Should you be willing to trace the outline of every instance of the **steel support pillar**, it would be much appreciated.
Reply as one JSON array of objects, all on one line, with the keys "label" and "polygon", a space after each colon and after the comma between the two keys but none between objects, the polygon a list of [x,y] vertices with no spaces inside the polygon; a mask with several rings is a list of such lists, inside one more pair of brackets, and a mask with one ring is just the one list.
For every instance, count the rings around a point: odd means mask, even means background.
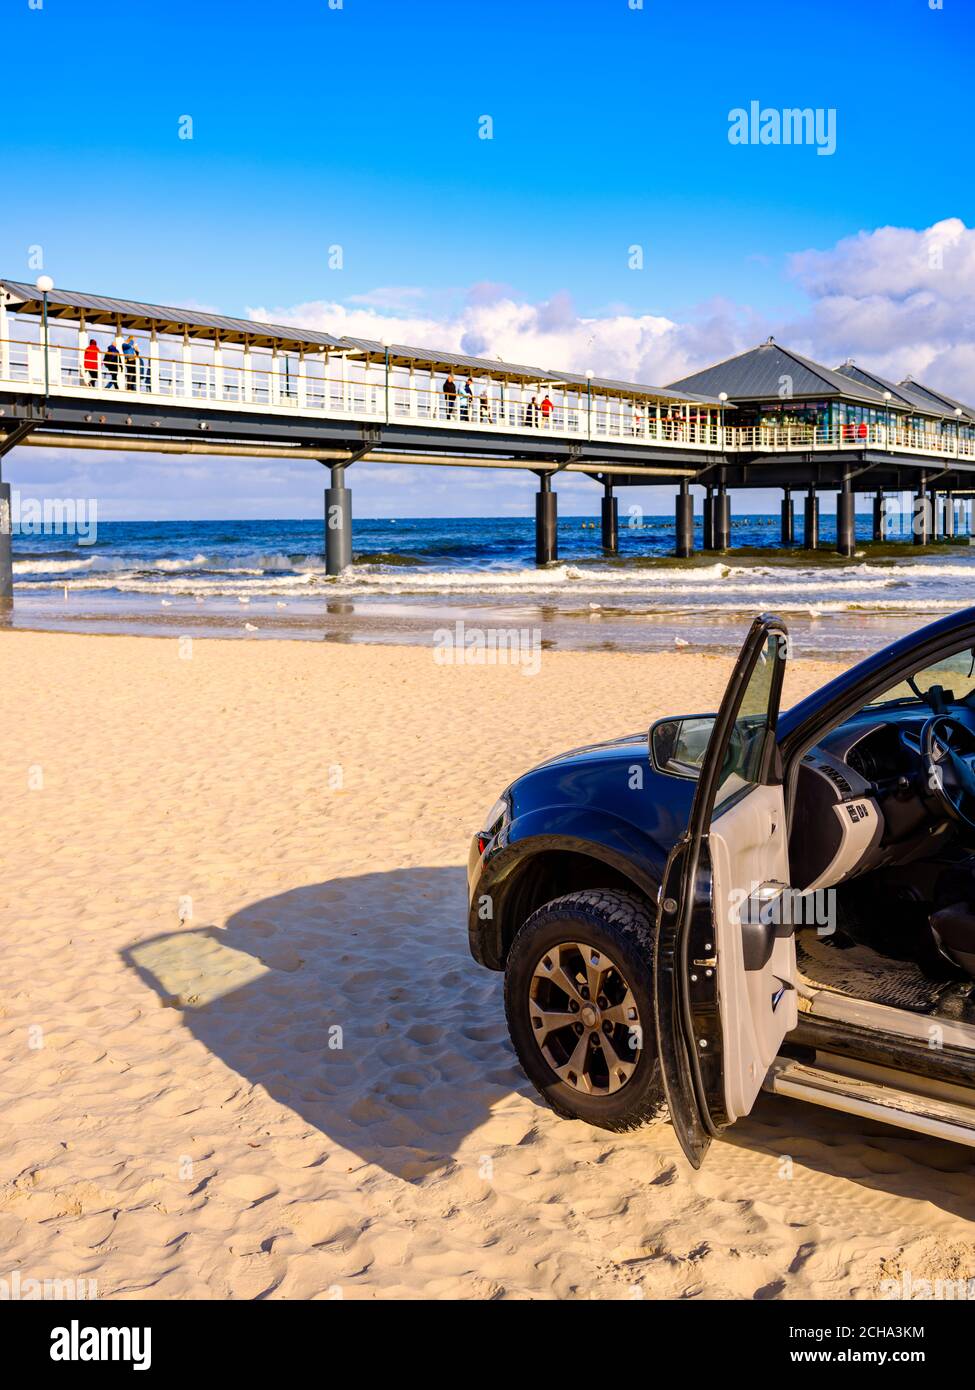
[{"label": "steel support pillar", "polygon": [[784,491],[784,496],[781,506],[781,545],[785,547],[794,544],[794,506],[790,488],[786,487]]},{"label": "steel support pillar", "polygon": [[675,557],[686,558],[693,554],[693,500],[686,481],[682,481],[675,502]]},{"label": "steel support pillar", "polygon": [[324,531],[326,566],[326,573],[331,576],[337,576],[352,563],[352,526],[351,491],[344,484],[345,465],[335,465],[330,468],[331,486],[325,490],[325,518]]},{"label": "steel support pillar", "polygon": [[557,495],[552,489],[550,476],[543,473],[540,477],[540,487],[535,499],[536,565],[542,566],[557,560],[558,556],[557,533]]},{"label": "steel support pillar", "polygon": [[878,489],[873,501],[872,539],[874,543],[879,543],[886,539],[886,499],[882,489]]},{"label": "steel support pillar", "polygon": [[710,551],[714,549],[714,490],[712,486],[707,486],[703,504],[702,533],[702,546],[705,551]]},{"label": "steel support pillar", "polygon": [[12,540],[11,488],[9,483],[0,482],[0,605],[7,606],[13,601]]},{"label": "steel support pillar", "polygon": [[936,486],[929,491],[930,515],[930,540],[935,542],[942,538],[943,533],[940,503],[940,494]]},{"label": "steel support pillar", "polygon": [[914,499],[914,509],[912,521],[912,538],[914,545],[926,545],[929,539],[930,531],[930,502],[927,495],[926,478],[922,473],[918,490]]},{"label": "steel support pillar", "polygon": [[955,534],[955,515],[954,498],[952,493],[949,491],[945,493],[944,506],[944,530],[945,538],[953,541]]},{"label": "steel support pillar", "polygon": [[855,494],[847,481],[837,495],[836,549],[839,554],[845,556],[852,556],[855,551]]},{"label": "steel support pillar", "polygon": [[819,500],[814,486],[810,486],[804,501],[804,527],[803,548],[809,550],[817,550],[819,546]]},{"label": "steel support pillar", "polygon": [[731,517],[730,510],[730,498],[723,482],[718,488],[714,501],[713,526],[713,532],[714,550],[727,550],[730,546]]},{"label": "steel support pillar", "polygon": [[613,490],[612,481],[604,481],[604,495],[601,501],[601,532],[602,548],[604,552],[614,555],[618,553],[618,502]]}]

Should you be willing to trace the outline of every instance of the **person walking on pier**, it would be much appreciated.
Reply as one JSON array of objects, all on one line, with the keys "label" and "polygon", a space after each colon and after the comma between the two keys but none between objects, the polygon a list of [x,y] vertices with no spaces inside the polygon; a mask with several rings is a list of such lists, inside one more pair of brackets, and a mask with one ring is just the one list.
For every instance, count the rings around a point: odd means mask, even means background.
[{"label": "person walking on pier", "polygon": [[525,410],[525,426],[536,428],[538,424],[539,408],[537,396],[533,394],[530,401]]},{"label": "person walking on pier", "polygon": [[487,387],[485,387],[482,392],[479,398],[479,407],[480,423],[492,423],[490,407],[490,401]]},{"label": "person walking on pier", "polygon": [[105,351],[103,357],[103,365],[105,372],[105,389],[119,389],[119,370],[121,363],[121,355],[116,341],[112,339]]},{"label": "person walking on pier", "polygon": [[129,335],[122,346],[122,353],[124,357],[126,388],[135,391],[137,383],[138,364],[139,354],[133,336]]},{"label": "person walking on pier", "polygon": [[466,379],[464,390],[463,411],[463,419],[473,423],[474,413],[473,407],[474,397],[474,386],[472,377],[469,374]]},{"label": "person walking on pier", "polygon": [[457,397],[457,387],[452,372],[448,372],[447,376],[443,384],[443,392],[445,401],[446,415],[448,419],[453,419],[456,413]]},{"label": "person walking on pier", "polygon": [[91,388],[98,387],[99,365],[99,348],[95,338],[91,337],[84,351],[83,360],[84,371],[87,378],[87,385]]},{"label": "person walking on pier", "polygon": [[553,422],[554,405],[546,391],[540,406],[543,427],[548,428]]}]

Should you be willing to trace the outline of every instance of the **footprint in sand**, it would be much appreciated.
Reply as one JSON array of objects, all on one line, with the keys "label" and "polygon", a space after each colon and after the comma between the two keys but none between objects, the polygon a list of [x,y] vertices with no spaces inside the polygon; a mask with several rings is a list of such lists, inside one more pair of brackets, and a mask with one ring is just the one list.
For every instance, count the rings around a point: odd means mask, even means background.
[{"label": "footprint in sand", "polygon": [[276,1194],[278,1189],[274,1184],[261,1177],[244,1175],[230,1178],[219,1184],[219,1190],[228,1198],[240,1201],[252,1206]]}]

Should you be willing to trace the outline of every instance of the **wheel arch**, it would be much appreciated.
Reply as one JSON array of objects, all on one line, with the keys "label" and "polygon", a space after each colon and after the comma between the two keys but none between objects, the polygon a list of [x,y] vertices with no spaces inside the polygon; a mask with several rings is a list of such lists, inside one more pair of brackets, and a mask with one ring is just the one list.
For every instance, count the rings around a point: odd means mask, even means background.
[{"label": "wheel arch", "polygon": [[[634,893],[647,900],[655,911],[660,875],[652,855],[634,855],[632,842],[624,845],[598,840],[565,835],[528,837],[508,843],[498,851],[471,904],[469,926],[472,953],[480,963],[492,969],[503,970],[512,941],[522,923],[543,903],[572,892],[588,889],[618,890]],[[490,901],[491,917],[482,917],[480,908],[485,898]]]}]

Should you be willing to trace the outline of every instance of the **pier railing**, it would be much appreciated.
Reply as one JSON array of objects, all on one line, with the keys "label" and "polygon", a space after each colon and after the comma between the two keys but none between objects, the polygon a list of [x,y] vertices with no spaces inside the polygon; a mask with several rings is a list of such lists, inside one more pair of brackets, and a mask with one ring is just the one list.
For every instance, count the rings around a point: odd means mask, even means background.
[{"label": "pier railing", "polygon": [[284,411],[322,418],[342,417],[371,422],[393,421],[502,434],[543,432],[565,439],[616,439],[666,445],[722,449],[722,431],[717,410],[614,398],[595,392],[550,388],[544,383],[522,387],[497,379],[480,381],[469,395],[462,377],[454,392],[444,392],[442,380],[427,386],[397,367],[386,376],[381,366],[368,368],[361,360],[344,361],[339,357],[246,353],[236,348],[202,358],[196,345],[170,352],[106,355],[99,349],[96,365],[86,367],[86,348],[61,344],[48,347],[46,367],[43,344],[10,339],[0,343],[0,382],[37,392],[45,389],[111,400],[123,395],[196,405],[209,403],[274,413]]},{"label": "pier railing", "polygon": [[109,402],[124,396],[198,406],[230,405],[245,412],[297,414],[321,419],[341,418],[373,423],[397,422],[441,429],[502,435],[546,433],[563,440],[616,440],[659,447],[692,447],[728,455],[874,449],[937,458],[975,458],[975,440],[951,431],[912,428],[900,421],[833,426],[791,425],[740,426],[722,423],[717,406],[636,399],[545,382],[516,384],[498,379],[478,380],[469,395],[462,377],[452,393],[428,373],[412,373],[350,356],[249,352],[236,345],[202,355],[200,344],[159,343],[151,351],[112,358],[99,349],[95,366],[85,347],[51,343],[46,354],[42,342],[0,339],[0,384],[35,393],[50,391]]}]

